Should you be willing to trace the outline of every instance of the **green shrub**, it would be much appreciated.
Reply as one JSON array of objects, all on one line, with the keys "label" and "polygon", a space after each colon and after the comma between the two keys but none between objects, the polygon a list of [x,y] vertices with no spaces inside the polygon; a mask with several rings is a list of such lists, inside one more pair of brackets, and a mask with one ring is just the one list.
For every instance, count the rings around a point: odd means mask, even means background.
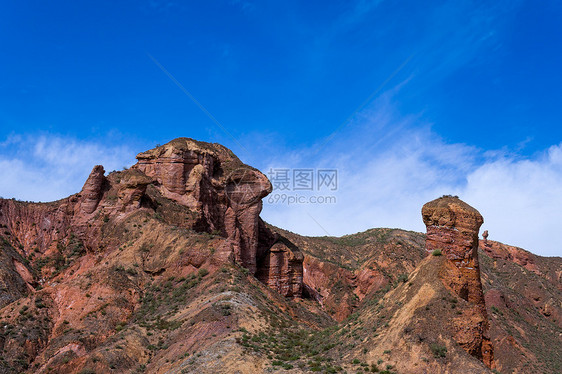
[{"label": "green shrub", "polygon": [[430,348],[435,358],[446,357],[447,349],[445,346],[435,343],[430,344]]},{"label": "green shrub", "polygon": [[437,249],[433,251],[432,254],[434,256],[440,256],[442,255],[442,251],[439,249]]},{"label": "green shrub", "polygon": [[209,271],[208,270],[204,268],[200,268],[198,272],[198,274],[200,277],[204,277],[209,274]]},{"label": "green shrub", "polygon": [[231,315],[231,306],[227,304],[224,304],[220,306],[222,315],[224,316],[228,316]]}]

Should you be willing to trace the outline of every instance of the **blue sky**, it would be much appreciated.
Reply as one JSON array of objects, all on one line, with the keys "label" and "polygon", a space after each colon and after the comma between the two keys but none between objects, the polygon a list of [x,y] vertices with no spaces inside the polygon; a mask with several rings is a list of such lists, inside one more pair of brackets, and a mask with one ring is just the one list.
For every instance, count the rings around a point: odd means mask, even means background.
[{"label": "blue sky", "polygon": [[[562,240],[555,234],[562,219],[562,125],[562,75],[559,70],[562,65],[562,3],[554,1],[357,1],[238,1],[170,2],[165,1],[79,2],[5,1],[0,7],[0,149],[0,195],[30,200],[52,200],[79,190],[93,164],[102,163],[108,171],[131,165],[136,153],[181,136],[225,144],[248,163],[266,172],[271,168],[338,168],[337,204],[265,204],[262,216],[276,225],[309,235],[340,235],[383,225],[423,231],[419,210],[423,203],[445,193],[457,194],[482,212],[491,238],[524,247],[538,254],[562,255]],[[164,69],[204,108],[205,112],[165,73]]]}]

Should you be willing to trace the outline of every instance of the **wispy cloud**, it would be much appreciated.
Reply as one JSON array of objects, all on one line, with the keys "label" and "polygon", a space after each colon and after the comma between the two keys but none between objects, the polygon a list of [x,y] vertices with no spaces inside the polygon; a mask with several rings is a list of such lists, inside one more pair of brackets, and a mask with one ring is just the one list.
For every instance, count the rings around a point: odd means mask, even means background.
[{"label": "wispy cloud", "polygon": [[[264,204],[262,215],[268,222],[305,235],[342,235],[377,227],[395,227],[424,232],[420,209],[424,203],[445,194],[455,194],[478,209],[486,219],[483,228],[490,231],[490,238],[525,248],[541,255],[562,255],[562,241],[559,236],[559,226],[562,221],[562,144],[557,144],[532,157],[523,157],[515,152],[488,152],[463,144],[450,144],[443,140],[416,116],[400,117],[386,96],[359,115],[347,129],[318,156],[314,156],[314,148],[294,149],[285,144],[276,143],[274,134],[267,135],[261,144],[257,135],[252,138],[255,160],[246,160],[266,172],[271,168],[334,168],[338,170],[339,185],[337,191],[324,191],[321,195],[333,195],[337,199],[335,204]],[[114,146],[51,135],[31,136],[14,135],[0,142],[0,196],[37,201],[51,201],[79,191],[93,165],[102,164],[108,172],[133,164],[135,151],[125,146]]]},{"label": "wispy cloud", "polygon": [[[272,168],[338,168],[339,183],[338,190],[327,194],[337,197],[337,204],[265,204],[262,216],[272,224],[306,235],[342,235],[377,227],[393,227],[425,232],[420,213],[423,204],[445,194],[458,195],[481,212],[486,220],[483,229],[490,230],[490,238],[522,247],[542,255],[562,255],[562,241],[559,236],[559,224],[562,220],[562,144],[553,146],[549,149],[530,158],[525,158],[513,151],[488,152],[465,144],[450,144],[431,130],[431,125],[414,116],[401,116],[393,107],[391,97],[384,95],[367,110],[360,113],[349,128],[325,148],[320,156],[313,157],[310,149],[293,150],[288,157],[285,147],[277,153],[270,143],[270,158],[261,162],[262,170],[266,171]],[[296,194],[292,191],[282,191],[286,194]],[[317,195],[326,193],[312,192]]]},{"label": "wispy cloud", "polygon": [[0,185],[0,196],[35,201],[50,201],[65,197],[79,191],[94,165],[103,164],[107,172],[117,170],[130,165],[134,160],[134,151],[126,146],[117,146],[105,145],[100,142],[80,140],[53,135],[25,136],[15,134],[0,143],[0,177],[2,181]]}]

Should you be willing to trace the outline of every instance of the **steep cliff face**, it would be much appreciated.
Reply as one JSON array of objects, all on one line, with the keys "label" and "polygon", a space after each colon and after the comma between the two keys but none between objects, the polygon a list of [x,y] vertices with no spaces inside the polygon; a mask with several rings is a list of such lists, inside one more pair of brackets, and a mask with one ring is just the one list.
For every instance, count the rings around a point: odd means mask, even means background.
[{"label": "steep cliff face", "polygon": [[82,189],[81,196],[82,194],[82,201],[80,205],[80,211],[84,214],[89,214],[93,213],[96,209],[102,197],[103,189],[104,184],[106,180],[105,177],[105,171],[102,165],[96,165],[93,169],[85,183]]},{"label": "steep cliff face", "polygon": [[284,296],[296,298],[302,297],[303,287],[303,255],[297,247],[284,238],[278,238],[276,242],[271,247],[266,255],[262,257],[258,265],[258,269],[256,277],[271,288],[276,290]]},{"label": "steep cliff face", "polygon": [[103,167],[99,165],[94,167],[83,187],[81,192],[64,199],[47,203],[29,203],[12,200],[0,199],[0,225],[5,228],[6,239],[16,248],[20,248],[23,255],[33,257],[45,255],[51,255],[57,252],[62,245],[67,245],[71,238],[80,242],[84,249],[95,252],[112,243],[104,243],[102,231],[104,225],[112,218],[121,219],[125,215],[141,208],[141,200],[151,179],[137,171],[131,170],[115,173],[110,177],[105,177]]},{"label": "steep cliff face", "polygon": [[25,259],[18,253],[5,243],[0,243],[0,308],[26,295],[33,289],[31,285],[35,283],[30,268],[25,265]]},{"label": "steep cliff face", "polygon": [[259,217],[262,207],[262,198],[271,192],[271,184],[261,172],[244,164],[229,150],[221,145],[199,142],[185,138],[178,138],[169,143],[138,155],[138,163],[132,167],[140,171],[155,181],[155,185],[162,195],[201,213],[199,226],[208,231],[219,232],[227,236],[227,240],[218,251],[225,257],[231,256],[253,274],[257,272],[256,261],[259,239]]},{"label": "steep cliff face", "polygon": [[40,254],[56,251],[57,243],[62,241],[72,233],[81,237],[85,245],[92,249],[96,247],[98,235],[99,223],[94,222],[93,213],[105,209],[99,205],[102,198],[106,182],[103,167],[95,166],[81,192],[64,199],[48,203],[28,203],[12,200],[0,200],[0,224],[7,229],[5,233],[10,243],[21,250],[25,256]]},{"label": "steep cliff face", "polygon": [[262,200],[271,190],[271,184],[261,172],[244,164],[229,150],[221,145],[201,142],[186,138],[178,138],[164,145],[137,155],[138,163],[129,170],[113,173],[106,177],[103,166],[95,166],[80,192],[65,199],[45,204],[25,203],[12,200],[0,200],[0,225],[6,228],[7,240],[16,247],[21,247],[24,256],[57,254],[57,248],[75,238],[88,250],[96,252],[104,248],[117,246],[119,241],[108,237],[107,222],[115,220],[120,221],[139,210],[158,211],[160,206],[170,200],[181,206],[183,210],[174,208],[177,214],[168,214],[163,219],[178,226],[224,237],[214,256],[218,262],[234,261],[248,269],[252,275],[258,273],[257,261],[265,265],[268,270],[259,270],[260,279],[288,296],[298,297],[302,292],[302,255],[295,246],[282,248],[281,244],[271,248],[278,240],[271,240],[273,235],[258,218],[262,208]]},{"label": "steep cliff face", "polygon": [[453,321],[456,328],[455,338],[462,347],[472,355],[483,360],[488,366],[492,366],[493,360],[493,352],[488,333],[488,321],[481,280],[478,256],[478,235],[479,229],[483,222],[483,218],[478,211],[456,197],[445,196],[424,204],[422,211],[423,221],[427,228],[426,241],[426,251],[437,254],[439,250],[448,260],[447,266],[438,274],[444,284],[448,287],[458,296],[472,304],[473,308],[467,310],[460,316]]},{"label": "steep cliff face", "polygon": [[[301,298],[303,286],[302,255],[297,247],[281,236],[270,231],[259,217],[262,207],[262,198],[271,191],[271,184],[262,173],[244,164],[229,150],[221,145],[181,138],[138,155],[138,163],[131,168],[106,175],[102,165],[95,166],[78,194],[50,203],[30,203],[0,199],[0,311],[0,352],[0,373],[22,371],[34,361],[34,372],[44,372],[54,367],[61,372],[76,372],[99,347],[112,343],[106,340],[125,324],[139,318],[137,311],[149,302],[142,297],[155,280],[170,288],[163,280],[177,278],[187,280],[175,282],[174,300],[179,300],[210,271],[238,269],[234,264],[244,267],[279,294],[291,298]],[[127,352],[125,356],[137,358],[123,361],[108,357],[106,363],[93,365],[101,372],[107,372],[112,367],[138,365],[137,352]],[[137,344],[146,345],[146,338],[136,336],[126,349],[138,349]],[[3,355],[14,358],[7,367]],[[146,350],[139,359],[146,365]]]}]

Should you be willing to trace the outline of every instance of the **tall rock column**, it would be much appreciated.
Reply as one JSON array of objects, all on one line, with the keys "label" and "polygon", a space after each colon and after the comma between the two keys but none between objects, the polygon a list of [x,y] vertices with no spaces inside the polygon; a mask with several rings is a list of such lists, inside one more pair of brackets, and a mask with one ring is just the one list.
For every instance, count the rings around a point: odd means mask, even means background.
[{"label": "tall rock column", "polygon": [[[261,172],[247,168],[238,168],[229,174],[225,188],[229,206],[227,210],[227,215],[231,216],[231,220],[225,220],[227,232],[234,251],[234,256],[236,261],[244,266],[254,275],[257,269],[257,256],[259,241],[259,215],[262,209],[262,199],[270,193],[272,189],[270,182]],[[230,223],[234,220],[234,224]]]},{"label": "tall rock column", "polygon": [[301,298],[303,291],[303,266],[304,256],[298,247],[291,243],[288,239],[277,234],[274,234],[272,239],[274,244],[267,245],[266,253],[262,255],[258,258],[256,276],[259,280],[286,297]]},{"label": "tall rock column", "polygon": [[104,175],[105,171],[102,165],[96,165],[93,169],[83,187],[81,193],[82,197],[82,201],[80,209],[82,213],[89,214],[93,213],[95,211],[102,196],[103,190],[103,185],[105,181],[105,177]]},{"label": "tall rock column", "polygon": [[477,210],[456,197],[444,196],[423,205],[422,216],[427,229],[426,238],[426,249],[429,253],[439,249],[449,262],[443,272],[439,275],[445,285],[461,298],[467,301],[472,306],[470,314],[453,321],[456,332],[455,337],[457,341],[466,351],[482,360],[487,366],[492,367],[493,355],[492,347],[488,334],[488,322],[481,281],[478,257],[478,233],[484,219]]}]

